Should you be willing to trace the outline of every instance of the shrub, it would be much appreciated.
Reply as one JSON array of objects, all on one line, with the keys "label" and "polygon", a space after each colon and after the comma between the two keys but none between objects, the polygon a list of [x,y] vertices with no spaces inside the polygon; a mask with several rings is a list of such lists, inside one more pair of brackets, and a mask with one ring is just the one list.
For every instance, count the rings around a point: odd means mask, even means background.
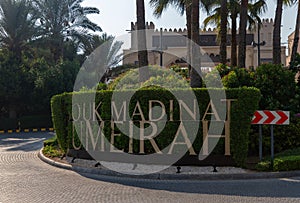
[{"label": "shrub", "polygon": [[56,157],[62,157],[64,153],[56,146],[48,145],[44,147],[43,150],[42,149],[44,155],[51,158]]},{"label": "shrub", "polygon": [[117,87],[117,90],[123,90],[138,89],[143,87],[152,86],[161,86],[165,88],[186,88],[189,86],[187,82],[182,76],[175,72],[167,69],[163,69],[158,67],[149,67],[149,79],[146,81],[142,83],[139,82],[139,71],[138,69],[134,69],[122,74],[111,83],[107,86],[109,90],[115,90]]},{"label": "shrub", "polygon": [[257,68],[255,75],[254,86],[259,89],[260,89],[262,96],[260,103],[260,109],[267,110],[289,110],[295,96],[295,80],[294,73],[285,68],[280,65],[265,64]]},{"label": "shrub", "polygon": [[236,68],[231,71],[230,71],[228,75],[224,76],[222,79],[222,81],[225,87],[230,88],[235,88],[242,87],[244,86],[249,87],[253,86],[253,82],[254,72],[248,71],[247,69],[243,68]]},{"label": "shrub", "polygon": [[[292,156],[287,156],[279,157],[275,158],[274,161],[273,171],[285,171],[300,170],[300,155],[290,155]],[[259,163],[258,162],[256,169],[260,171],[270,171],[271,165],[270,161],[264,161]]]}]

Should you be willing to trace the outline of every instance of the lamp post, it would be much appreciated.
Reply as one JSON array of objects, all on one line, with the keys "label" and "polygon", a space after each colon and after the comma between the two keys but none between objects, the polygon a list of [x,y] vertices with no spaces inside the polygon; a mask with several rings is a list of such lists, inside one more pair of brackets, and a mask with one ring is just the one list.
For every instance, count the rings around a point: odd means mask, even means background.
[{"label": "lamp post", "polygon": [[163,64],[163,38],[162,40],[163,36],[163,30],[164,29],[160,28],[160,65],[162,68]]},{"label": "lamp post", "polygon": [[158,47],[154,50],[151,51],[156,52],[160,54],[160,65],[162,68],[163,64],[163,53],[164,49],[167,49],[163,47],[163,28],[160,28],[160,32],[159,43],[159,47]]},{"label": "lamp post", "polygon": [[260,28],[261,24],[259,22],[258,25],[258,39],[257,37],[258,42],[256,43],[257,42],[253,41],[253,47],[256,47],[257,45],[258,57],[258,66],[262,65],[261,64],[261,46],[263,46],[267,43],[265,41],[261,42],[260,39],[260,30],[261,26]]}]

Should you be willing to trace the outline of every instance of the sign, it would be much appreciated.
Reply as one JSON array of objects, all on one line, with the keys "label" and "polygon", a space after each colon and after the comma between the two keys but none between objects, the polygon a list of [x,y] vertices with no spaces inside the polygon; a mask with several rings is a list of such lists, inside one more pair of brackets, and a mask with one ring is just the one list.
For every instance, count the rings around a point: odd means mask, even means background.
[{"label": "sign", "polygon": [[289,125],[290,112],[288,111],[279,111],[281,110],[275,111],[264,110],[262,111],[256,111],[252,120],[252,124],[256,124],[273,125]]}]

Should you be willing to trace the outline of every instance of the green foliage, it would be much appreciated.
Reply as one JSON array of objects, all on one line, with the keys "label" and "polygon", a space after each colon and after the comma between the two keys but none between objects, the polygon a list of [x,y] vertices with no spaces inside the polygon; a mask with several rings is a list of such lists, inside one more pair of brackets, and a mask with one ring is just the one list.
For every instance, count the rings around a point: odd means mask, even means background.
[{"label": "green foliage", "polygon": [[228,74],[231,70],[231,68],[230,67],[225,65],[226,64],[219,64],[214,68],[217,69],[219,73],[221,78],[222,78]]},{"label": "green foliage", "polygon": [[44,147],[49,146],[54,146],[52,147],[58,146],[57,137],[55,136],[53,137],[48,139],[44,141]]},{"label": "green foliage", "polygon": [[213,88],[211,87],[219,88],[223,87],[223,86],[220,75],[220,74],[216,67],[215,69],[214,69],[210,72],[205,75],[204,80],[206,87]]},{"label": "green foliage", "polygon": [[[292,155],[290,156],[278,157],[274,159],[274,162],[273,171],[285,171],[300,170],[300,155]],[[264,161],[259,163],[258,163],[256,168],[260,171],[270,171],[271,164],[270,161]]]},{"label": "green foliage", "polygon": [[64,153],[57,147],[59,146],[57,146],[48,145],[44,147],[43,150],[42,149],[44,155],[51,158],[56,157],[62,157]]},{"label": "green foliage", "polygon": [[254,86],[261,90],[262,98],[260,102],[260,109],[269,110],[290,110],[291,104],[293,104],[293,100],[295,96],[295,80],[294,73],[284,68],[280,65],[265,64],[257,68],[255,75],[255,79]]},{"label": "green foliage", "polygon": [[222,78],[223,85],[228,88],[234,88],[246,86],[246,87],[250,87],[254,85],[253,82],[254,73],[244,68],[236,68],[231,71],[227,75]]},{"label": "green foliage", "polygon": [[107,86],[105,83],[99,83],[97,86],[97,90],[96,88],[97,91],[102,90],[107,90],[108,87]]},{"label": "green foliage", "polygon": [[299,70],[300,66],[299,67],[300,63],[300,54],[298,53],[297,53],[294,61],[291,61],[290,64],[289,69],[293,71],[295,73]]},{"label": "green foliage", "polygon": [[[248,137],[250,129],[250,123],[253,113],[257,108],[258,102],[260,98],[260,94],[258,90],[254,88],[240,88],[236,89],[226,89],[227,99],[238,99],[232,103],[231,114],[231,126],[230,130],[231,136],[231,150],[233,158],[237,165],[243,165],[247,156],[248,148]],[[162,102],[168,107],[170,104],[170,100],[174,100],[174,109],[173,113],[174,121],[170,121],[170,109],[166,108],[166,113],[168,116],[168,121],[164,129],[155,140],[161,150],[171,143],[176,133],[180,123],[176,120],[180,120],[178,103],[174,97],[169,91],[161,89],[144,89],[135,92],[130,102],[129,109],[129,115],[133,112],[137,101],[139,101],[143,112],[148,112],[149,105],[148,104],[149,100],[158,100]],[[52,117],[58,140],[59,145],[64,152],[72,148],[72,141],[76,146],[80,146],[80,141],[77,134],[73,135],[72,112],[72,93],[57,95],[51,99]],[[110,136],[112,131],[111,124],[111,105],[112,91],[100,91],[96,93],[95,102],[98,103],[102,102],[98,110],[104,122],[104,127],[103,131],[106,137],[110,140]],[[198,100],[200,115],[204,115],[210,99],[207,89],[193,89]],[[124,149],[128,152],[128,136],[123,134],[115,139],[115,146],[120,149]],[[203,140],[202,135],[202,125],[200,125],[196,139],[193,146],[197,153],[199,153]],[[213,153],[224,153],[224,142],[221,140]],[[75,93],[83,102],[85,98],[92,96],[93,93],[88,92],[86,93]],[[153,153],[153,148],[149,141],[145,141],[145,153]],[[187,90],[172,90],[186,99],[191,99],[187,95]],[[120,99],[131,93],[129,90],[117,92]],[[139,141],[134,139],[133,150],[136,154],[139,150]],[[220,95],[220,89],[213,89],[209,92],[216,96]],[[186,128],[187,130],[191,130],[195,128],[194,122],[190,122]],[[147,114],[145,113],[145,120],[149,119]],[[98,126],[98,122],[90,122]],[[123,126],[128,130],[128,124]],[[135,120],[140,119],[134,117]],[[140,125],[137,121],[136,125]]]},{"label": "green foliage", "polygon": [[39,128],[48,128],[52,127],[51,115],[35,115],[33,116],[23,116],[19,118],[20,126],[21,129],[24,129],[29,128],[29,129],[41,127]]},{"label": "green foliage", "polygon": [[189,86],[186,80],[184,79],[178,74],[173,71],[165,69],[163,69],[159,67],[149,67],[149,79],[143,83],[139,83],[139,71],[138,69],[134,69],[124,73],[117,78],[111,83],[109,84],[108,89],[111,90],[122,90],[137,89],[147,87],[155,86],[159,86],[165,88],[188,88]]},{"label": "green foliage", "polygon": [[[294,148],[286,150],[282,152],[275,154],[274,165],[274,171],[285,171],[296,170],[300,170],[300,147],[296,148]],[[259,162],[256,167],[257,170],[262,171],[270,171],[270,168],[271,164],[269,158],[270,160],[270,157],[266,157],[264,161]]]},{"label": "green foliage", "polygon": [[[298,147],[300,147],[300,119],[294,118],[292,114],[291,116],[290,125],[274,126],[274,138],[275,136],[274,145],[274,149],[275,153],[279,153],[286,150],[291,149]],[[259,139],[258,126],[254,125],[253,127],[252,125],[252,131],[250,139],[250,150],[252,154],[257,154],[259,146],[258,147]],[[268,155],[270,154],[270,145],[271,147],[270,140],[270,126],[266,125],[268,126],[263,126],[263,154]]]},{"label": "green foliage", "polygon": [[169,68],[180,75],[184,78],[187,79],[189,75],[189,71],[187,67],[183,68],[178,65],[175,64],[175,65],[170,66]]}]

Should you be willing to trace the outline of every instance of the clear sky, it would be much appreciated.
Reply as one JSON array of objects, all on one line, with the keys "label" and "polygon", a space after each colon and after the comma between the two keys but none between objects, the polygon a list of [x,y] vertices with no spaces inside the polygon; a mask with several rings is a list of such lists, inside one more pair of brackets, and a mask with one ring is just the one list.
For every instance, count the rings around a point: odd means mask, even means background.
[{"label": "clear sky", "polygon": [[[130,29],[130,22],[136,22],[136,15],[135,4],[136,0],[85,0],[82,5],[85,6],[91,6],[96,7],[100,9],[100,15],[90,15],[89,18],[94,22],[98,24],[103,30],[105,32],[116,37],[127,33],[126,30]],[[153,9],[149,5],[149,0],[145,0],[146,10],[146,21],[153,21],[157,29],[161,27],[169,29],[170,28],[184,28],[186,23],[184,16],[180,16],[179,12],[174,9],[173,7],[169,7],[162,17],[158,19],[152,15]],[[293,32],[295,26],[297,6],[295,5],[290,8],[284,8],[283,18],[282,25],[282,42],[287,42],[287,38],[290,33]],[[262,18],[274,18],[275,14],[276,0],[267,0],[268,4],[268,8],[267,13],[263,14]],[[205,14],[201,12],[201,20],[205,19]]]}]

